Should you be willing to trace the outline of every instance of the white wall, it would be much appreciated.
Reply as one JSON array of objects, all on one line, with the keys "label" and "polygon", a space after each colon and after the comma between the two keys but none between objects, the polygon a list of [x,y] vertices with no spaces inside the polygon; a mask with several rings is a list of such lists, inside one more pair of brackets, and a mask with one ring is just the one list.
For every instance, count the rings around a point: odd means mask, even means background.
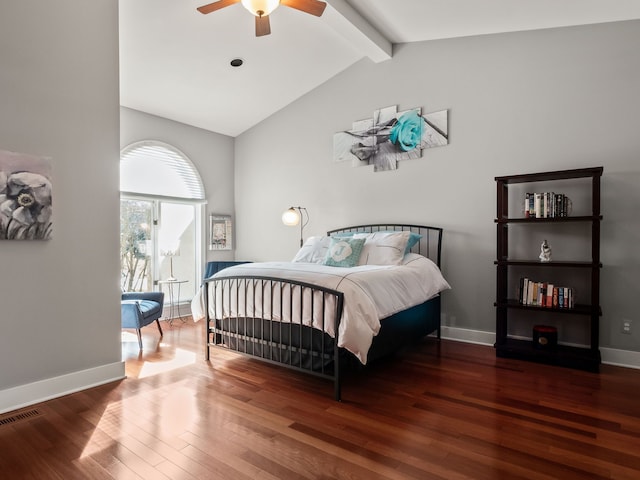
[{"label": "white wall", "polygon": [[[635,300],[640,292],[640,227],[635,219],[640,200],[640,137],[638,130],[640,70],[640,21],[580,27],[474,37],[396,46],[393,59],[376,65],[365,59],[236,139],[236,167],[237,257],[255,260],[290,259],[297,249],[297,230],[281,225],[280,214],[291,205],[307,206],[312,218],[305,235],[320,234],[330,228],[362,223],[396,221],[444,226],[443,270],[454,289],[443,296],[444,325],[495,333],[495,191],[494,176],[603,165],[602,308],[601,346],[640,351],[640,327],[631,336],[619,334],[621,318],[631,318],[640,326]],[[425,151],[424,159],[401,162],[397,171],[374,173],[370,167],[352,168],[348,163],[332,163],[332,134],[350,128],[353,121],[370,117],[373,110],[392,105],[405,109],[421,106],[425,113],[449,108],[450,146]]]},{"label": "white wall", "polygon": [[[231,137],[201,129],[127,108],[121,108],[121,148],[136,142],[147,140],[157,140],[174,146],[191,160],[203,180],[207,203],[206,208],[205,229],[208,236],[208,215],[212,213],[234,215],[234,184],[233,180],[234,170],[234,139]],[[206,251],[205,261],[224,260],[234,260],[234,251]]]},{"label": "white wall", "polygon": [[53,239],[49,241],[1,241],[0,251],[0,411],[123,376],[124,367],[121,361],[118,268],[118,173],[119,147],[117,2],[109,0],[64,0],[53,2],[42,0],[0,2],[0,149],[53,157]]}]

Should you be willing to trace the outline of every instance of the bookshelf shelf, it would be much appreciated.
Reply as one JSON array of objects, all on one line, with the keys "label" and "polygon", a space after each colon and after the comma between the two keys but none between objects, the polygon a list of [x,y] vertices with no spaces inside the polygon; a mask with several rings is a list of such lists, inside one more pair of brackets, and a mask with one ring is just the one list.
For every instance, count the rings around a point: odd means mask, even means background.
[{"label": "bookshelf shelf", "polygon": [[511,338],[507,338],[501,348],[496,350],[498,357],[523,359],[536,362],[589,371],[598,372],[601,361],[600,353],[598,349],[592,349],[562,345],[558,345],[554,350],[542,350],[534,348],[531,341],[521,340]]},{"label": "bookshelf shelf", "polygon": [[[493,264],[500,265],[518,265],[548,268],[560,267],[577,268],[593,268],[593,262],[581,261],[558,261],[544,262],[528,260],[496,260]],[[601,268],[602,264],[600,263],[597,267]]]},{"label": "bookshelf shelf", "polygon": [[520,217],[512,218],[498,218],[493,221],[496,223],[509,223],[530,224],[553,223],[560,223],[583,222],[590,222],[598,220],[602,220],[602,215],[597,216],[578,216],[560,217],[538,218],[524,218]]},{"label": "bookshelf shelf", "polygon": [[538,311],[542,313],[551,313],[549,312],[565,314],[590,315],[597,312],[598,317],[602,315],[601,309],[599,306],[595,306],[582,304],[577,304],[571,308],[566,308],[548,307],[533,305],[525,305],[514,299],[507,299],[506,303],[494,303],[494,306],[498,307],[498,306],[507,308],[516,309]]},{"label": "bookshelf shelf", "polygon": [[[599,301],[600,269],[600,223],[602,219],[600,212],[600,184],[603,167],[589,168],[496,177],[497,191],[497,213],[495,221],[497,230],[497,258],[494,262],[497,270],[496,297],[496,339],[495,347],[497,357],[514,358],[597,372],[600,364],[599,339],[599,323],[602,313]],[[509,258],[509,224],[527,224],[532,226],[546,224],[548,228],[553,228],[554,224],[570,224],[584,221],[591,225],[591,258],[581,261],[570,261],[556,260],[542,263],[538,260]],[[510,185],[523,183],[552,182],[556,180],[569,180],[589,177],[590,181],[591,215],[561,216],[545,218],[531,218],[509,217]],[[590,291],[587,296],[580,298],[587,304],[577,304],[571,308],[562,308],[537,305],[526,305],[513,298],[509,298],[509,286],[520,280],[509,273],[513,266],[531,273],[532,277],[541,269],[546,272],[559,268],[581,277],[588,276],[590,280]],[[559,345],[536,349],[533,341],[512,338],[509,334],[509,324],[522,316],[525,312],[540,316],[540,321],[553,326],[555,314],[566,314],[582,316],[589,331],[590,345],[585,347]],[[523,200],[518,198],[512,200],[518,202]]]}]

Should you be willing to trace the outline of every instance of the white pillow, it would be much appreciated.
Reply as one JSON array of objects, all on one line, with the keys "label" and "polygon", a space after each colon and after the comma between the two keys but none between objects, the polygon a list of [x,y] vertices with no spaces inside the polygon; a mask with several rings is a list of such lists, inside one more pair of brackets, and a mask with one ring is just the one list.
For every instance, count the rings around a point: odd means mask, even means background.
[{"label": "white pillow", "polygon": [[357,234],[353,237],[366,239],[358,264],[359,265],[401,265],[404,256],[406,247],[410,237],[410,231],[403,231],[401,232],[375,232],[367,234]]},{"label": "white pillow", "polygon": [[331,242],[330,237],[324,236],[313,236],[308,238],[292,260],[292,262],[305,263],[312,263],[321,264],[323,263]]}]

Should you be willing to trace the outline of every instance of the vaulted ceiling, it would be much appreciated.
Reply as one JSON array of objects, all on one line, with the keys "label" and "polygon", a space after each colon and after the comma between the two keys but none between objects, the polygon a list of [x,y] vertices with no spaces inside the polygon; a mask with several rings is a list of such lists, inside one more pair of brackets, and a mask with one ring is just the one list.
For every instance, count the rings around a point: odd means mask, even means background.
[{"label": "vaulted ceiling", "polygon": [[[270,15],[271,35],[255,37],[254,18],[239,2],[204,16],[195,9],[211,0],[119,0],[121,105],[208,130],[235,137],[365,57],[374,62],[388,61],[393,55],[393,44],[457,37],[628,20],[640,18],[640,0],[329,0],[323,16],[317,17],[289,8],[279,7]],[[242,67],[232,67],[229,62],[238,58],[243,60]]]}]

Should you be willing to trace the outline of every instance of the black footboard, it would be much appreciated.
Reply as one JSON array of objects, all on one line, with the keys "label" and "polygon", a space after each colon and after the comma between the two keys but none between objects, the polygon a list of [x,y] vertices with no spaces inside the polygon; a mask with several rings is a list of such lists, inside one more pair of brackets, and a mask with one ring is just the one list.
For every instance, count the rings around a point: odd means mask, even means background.
[{"label": "black footboard", "polygon": [[341,292],[302,282],[266,277],[233,276],[222,278],[210,278],[204,282],[209,293],[205,296],[207,339],[206,359],[210,358],[210,348],[219,347],[297,370],[333,380],[335,400],[340,400],[341,392],[339,352],[338,346],[340,321],[343,309],[343,296]]}]

